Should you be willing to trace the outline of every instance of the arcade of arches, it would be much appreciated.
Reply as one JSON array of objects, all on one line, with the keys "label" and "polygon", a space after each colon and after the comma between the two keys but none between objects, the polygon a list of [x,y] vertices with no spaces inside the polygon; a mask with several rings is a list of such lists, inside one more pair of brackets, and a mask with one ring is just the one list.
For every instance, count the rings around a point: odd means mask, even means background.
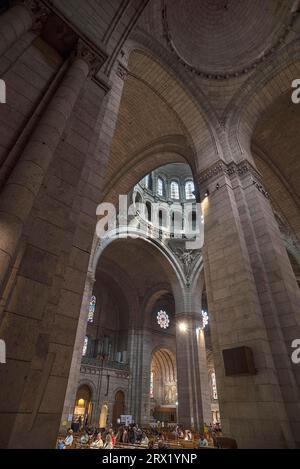
[{"label": "arcade of arches", "polygon": [[5,344],[6,360],[0,360],[0,448],[54,448],[58,433],[72,425],[117,426],[126,416],[142,426],[177,424],[201,432],[205,422],[221,422],[223,434],[236,440],[240,448],[300,448],[300,365],[292,357],[294,340],[300,340],[300,105],[292,102],[292,81],[300,78],[300,9],[298,0],[201,0],[90,0],[79,4],[78,0],[0,1],[0,77],[6,84],[6,100],[0,95],[0,340]]}]

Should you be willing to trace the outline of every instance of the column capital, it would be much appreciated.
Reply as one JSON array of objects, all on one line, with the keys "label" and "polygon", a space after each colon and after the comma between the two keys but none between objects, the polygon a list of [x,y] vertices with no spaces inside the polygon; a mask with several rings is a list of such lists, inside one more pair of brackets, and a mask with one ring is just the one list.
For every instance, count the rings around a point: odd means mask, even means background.
[{"label": "column capital", "polygon": [[12,6],[22,5],[29,11],[32,17],[32,30],[36,31],[40,30],[44,25],[51,11],[49,7],[45,3],[40,0],[12,0]]},{"label": "column capital", "polygon": [[245,179],[250,176],[252,180],[252,184],[256,186],[259,191],[267,198],[269,198],[269,194],[264,188],[262,175],[260,173],[246,158],[238,162],[233,161],[227,162],[220,159],[204,170],[198,174],[198,181],[201,189],[200,192],[205,192],[208,188],[203,184],[210,184],[216,181],[222,176],[226,176],[232,179],[237,177],[241,180]]},{"label": "column capital", "polygon": [[80,58],[86,62],[90,70],[89,75],[91,76],[96,75],[100,68],[104,62],[104,57],[100,56],[89,44],[81,39],[79,39],[77,43],[73,58]]}]

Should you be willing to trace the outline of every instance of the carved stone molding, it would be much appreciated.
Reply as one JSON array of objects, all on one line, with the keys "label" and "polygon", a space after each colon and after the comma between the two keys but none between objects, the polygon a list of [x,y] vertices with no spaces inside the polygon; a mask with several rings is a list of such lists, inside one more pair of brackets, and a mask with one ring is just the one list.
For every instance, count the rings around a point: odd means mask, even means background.
[{"label": "carved stone molding", "polygon": [[190,250],[183,247],[178,247],[178,245],[174,245],[170,242],[169,246],[174,254],[176,256],[180,263],[185,276],[186,285],[189,286],[191,282],[191,278],[196,264],[201,256],[202,252],[201,249],[196,249]]},{"label": "carved stone molding", "polygon": [[117,76],[123,80],[125,80],[126,79],[128,75],[128,71],[126,67],[121,63],[119,61],[116,72]]},{"label": "carved stone molding", "polygon": [[90,76],[96,75],[103,63],[103,59],[87,44],[81,39],[79,39],[75,50],[74,57],[75,58],[80,58],[85,61],[88,65],[90,69]]},{"label": "carved stone molding", "polygon": [[263,195],[267,198],[269,198],[269,193],[265,190],[260,173],[254,168],[248,160],[243,160],[237,163],[235,162],[226,163],[222,160],[218,160],[218,161],[205,170],[200,174],[198,179],[200,186],[204,183],[212,182],[216,178],[220,175],[229,176],[231,179],[237,176],[242,179],[251,175],[252,179],[252,182]]},{"label": "carved stone molding", "polygon": [[225,174],[226,172],[226,164],[221,160],[219,160],[208,168],[201,172],[198,178],[199,183],[201,184],[210,180],[222,173]]}]

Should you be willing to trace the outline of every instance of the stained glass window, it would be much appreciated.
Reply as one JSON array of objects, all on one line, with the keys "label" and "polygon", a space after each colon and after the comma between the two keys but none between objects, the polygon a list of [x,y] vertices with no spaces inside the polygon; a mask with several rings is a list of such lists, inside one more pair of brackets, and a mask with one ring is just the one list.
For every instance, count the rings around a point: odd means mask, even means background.
[{"label": "stained glass window", "polygon": [[185,195],[186,199],[193,199],[195,198],[194,193],[193,193],[195,189],[193,181],[187,181],[185,185]]},{"label": "stained glass window", "polygon": [[85,356],[87,352],[88,342],[88,336],[85,336],[83,348],[82,352],[82,356]]},{"label": "stained glass window", "polygon": [[96,296],[93,295],[91,298],[89,305],[88,318],[88,323],[93,323],[94,321],[94,317],[96,305]]}]

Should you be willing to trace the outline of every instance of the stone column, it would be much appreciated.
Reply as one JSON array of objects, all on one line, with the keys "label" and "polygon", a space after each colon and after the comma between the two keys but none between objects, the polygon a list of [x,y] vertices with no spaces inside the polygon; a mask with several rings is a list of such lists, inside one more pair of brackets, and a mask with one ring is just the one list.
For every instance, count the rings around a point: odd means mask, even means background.
[{"label": "stone column", "polygon": [[152,355],[153,346],[152,335],[152,331],[141,327],[138,329],[132,329],[129,333],[129,338],[128,357],[130,368],[130,378],[127,404],[128,414],[133,416],[133,419],[140,425],[148,426],[150,419],[150,378]]},{"label": "stone column", "polygon": [[176,319],[177,379],[178,407],[178,423],[184,427],[202,431],[204,422],[210,422],[210,408],[209,389],[204,332],[200,328],[202,325],[202,319],[199,313],[182,313],[176,315]]},{"label": "stone column", "polygon": [[25,1],[15,2],[12,8],[11,8],[0,16],[0,56],[6,52],[19,38],[33,27],[38,21],[46,18],[49,12],[49,10],[42,3],[37,0],[23,0]]},{"label": "stone column", "polygon": [[[241,202],[243,198],[240,181],[235,177],[237,167],[234,163],[228,165],[220,161],[199,175],[199,185],[201,190],[205,232],[203,254],[214,358],[222,425],[225,434],[236,439],[240,447],[270,448],[293,447],[295,443],[283,399],[269,336],[266,329],[261,297],[257,294],[259,285],[255,279],[259,272],[253,270],[252,256],[257,258],[249,243],[254,233],[244,224],[248,217],[248,209],[246,204]],[[246,374],[233,375],[226,374],[222,352],[226,349],[236,348],[246,346],[252,350],[256,372],[251,370]]]},{"label": "stone column", "polygon": [[141,362],[140,383],[138,391],[138,399],[140,403],[139,405],[140,419],[138,422],[141,425],[149,425],[150,417],[150,378],[152,353],[153,345],[152,336],[152,332],[145,328],[143,331],[142,338]]},{"label": "stone column", "polygon": [[[78,384],[79,380],[83,346],[86,333],[89,307],[90,300],[93,292],[93,288],[95,281],[94,273],[88,272],[85,285],[76,335],[70,370],[63,411],[60,430],[63,431],[68,427],[69,427],[71,422],[68,416],[73,415]],[[95,402],[96,396],[91,396],[95,404]],[[95,412],[95,405],[93,407],[93,415]]]},{"label": "stone column", "polygon": [[134,420],[140,424],[141,423],[142,409],[142,381],[143,359],[143,330],[136,329],[132,329],[129,333],[128,342],[128,358],[130,369],[130,377],[128,401],[127,400],[128,410],[128,414],[133,416]]},{"label": "stone column", "polygon": [[247,245],[261,307],[267,333],[281,391],[297,447],[300,447],[300,411],[299,407],[300,397],[300,367],[291,361],[292,350],[291,345],[294,339],[300,338],[300,291],[275,218],[267,191],[264,186],[262,177],[254,167],[245,160],[237,165],[232,173],[232,178],[236,187],[235,194],[244,232],[247,239]]},{"label": "stone column", "polygon": [[86,81],[91,67],[95,65],[96,60],[93,54],[80,42],[75,56],[62,82],[45,111],[27,144],[17,164],[3,189],[0,199],[0,224],[1,228],[0,251],[0,287],[2,291],[16,253],[23,229],[36,197],[41,187],[45,175],[61,138],[78,97]]}]

